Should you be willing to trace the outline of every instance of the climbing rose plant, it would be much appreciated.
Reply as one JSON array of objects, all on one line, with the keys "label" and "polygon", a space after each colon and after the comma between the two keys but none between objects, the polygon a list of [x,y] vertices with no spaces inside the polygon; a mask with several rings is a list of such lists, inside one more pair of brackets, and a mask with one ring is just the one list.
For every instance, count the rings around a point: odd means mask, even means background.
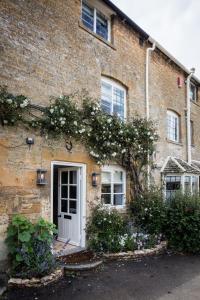
[{"label": "climbing rose plant", "polygon": [[83,103],[82,107],[77,106],[74,95],[66,95],[51,99],[50,105],[42,109],[42,114],[35,116],[31,113],[31,105],[29,100],[23,96],[14,96],[8,93],[5,88],[2,88],[0,94],[0,118],[3,125],[13,125],[20,121],[29,125],[40,129],[42,133],[48,136],[58,137],[62,137],[71,141],[73,139],[77,140],[84,144],[92,158],[100,165],[115,162],[124,167],[129,173],[133,186],[132,190],[135,196],[139,195],[143,190],[143,185],[141,179],[146,167],[148,163],[148,159],[152,154],[154,150],[154,144],[158,138],[152,122],[147,121],[145,119],[138,117],[125,121],[116,116],[112,116],[102,111],[98,101],[94,101],[87,95],[80,97],[79,102]]}]

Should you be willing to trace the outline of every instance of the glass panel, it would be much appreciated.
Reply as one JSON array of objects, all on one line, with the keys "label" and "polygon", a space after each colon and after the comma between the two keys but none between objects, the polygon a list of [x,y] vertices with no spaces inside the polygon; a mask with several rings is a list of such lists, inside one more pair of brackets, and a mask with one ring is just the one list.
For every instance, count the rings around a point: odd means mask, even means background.
[{"label": "glass panel", "polygon": [[68,211],[68,207],[67,209],[68,204],[68,200],[61,200],[61,212],[66,212],[67,214]]},{"label": "glass panel", "polygon": [[192,101],[196,101],[196,86],[193,84],[191,84],[190,87],[190,98]]},{"label": "glass panel", "polygon": [[167,118],[167,135],[170,140],[177,141],[179,140],[179,117],[175,115],[168,113]]},{"label": "glass panel", "polygon": [[194,194],[198,193],[198,177],[196,176],[192,176],[192,193]]},{"label": "glass panel", "polygon": [[97,12],[96,27],[96,33],[102,37],[106,40],[108,40],[108,22],[106,18],[99,12]]},{"label": "glass panel", "polygon": [[124,117],[124,91],[119,89],[115,87],[114,86],[113,93],[113,114],[114,114],[123,119]]},{"label": "glass panel", "polygon": [[69,213],[76,214],[77,212],[77,201],[70,201],[69,204]]},{"label": "glass panel", "polygon": [[62,178],[61,179],[62,184],[67,184],[68,182],[68,172],[62,172],[61,175]]},{"label": "glass panel", "polygon": [[115,171],[114,174],[114,179],[113,177],[114,182],[118,183],[119,182],[123,182],[123,172],[121,171]]},{"label": "glass panel", "polygon": [[61,187],[61,198],[68,198],[68,186],[64,186],[66,185],[62,186]]},{"label": "glass panel", "polygon": [[83,2],[82,7],[82,21],[85,26],[91,30],[94,31],[94,9],[90,8],[87,4]]},{"label": "glass panel", "polygon": [[102,183],[110,183],[111,181],[111,173],[109,172],[102,172],[101,175],[101,179]]},{"label": "glass panel", "polygon": [[191,177],[189,176],[185,176],[184,186],[185,188],[185,193],[191,193]]},{"label": "glass panel", "polygon": [[177,191],[180,190],[181,186],[181,176],[167,176],[166,179],[166,199],[172,199]]},{"label": "glass panel", "polygon": [[112,112],[112,87],[111,85],[107,83],[102,81],[101,88],[101,106],[103,111],[109,114],[113,113]]},{"label": "glass panel", "polygon": [[70,186],[69,189],[70,193],[69,191],[69,198],[72,199],[77,199],[77,186]]},{"label": "glass panel", "polygon": [[70,184],[77,184],[77,171],[70,171]]},{"label": "glass panel", "polygon": [[111,194],[102,194],[101,197],[102,202],[105,204],[111,204]]},{"label": "glass panel", "polygon": [[114,193],[123,193],[123,185],[121,184],[114,184]]},{"label": "glass panel", "polygon": [[111,193],[111,185],[109,184],[102,184],[102,187],[101,192],[104,193]]},{"label": "glass panel", "polygon": [[122,194],[114,194],[114,203],[112,204],[117,205],[123,205],[123,199],[124,195]]}]

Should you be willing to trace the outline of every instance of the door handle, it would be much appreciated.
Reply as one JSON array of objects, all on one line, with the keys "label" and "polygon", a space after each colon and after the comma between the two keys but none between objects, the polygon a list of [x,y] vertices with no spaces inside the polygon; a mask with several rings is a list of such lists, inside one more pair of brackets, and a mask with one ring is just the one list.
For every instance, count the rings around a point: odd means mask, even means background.
[{"label": "door handle", "polygon": [[61,218],[61,214],[59,214],[58,217]]}]

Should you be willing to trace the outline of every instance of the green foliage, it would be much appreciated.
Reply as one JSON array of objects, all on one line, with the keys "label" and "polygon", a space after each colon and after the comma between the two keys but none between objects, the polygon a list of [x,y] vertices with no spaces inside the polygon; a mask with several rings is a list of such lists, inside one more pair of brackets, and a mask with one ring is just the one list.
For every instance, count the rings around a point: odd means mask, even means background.
[{"label": "green foliage", "polygon": [[134,250],[134,244],[133,240],[127,232],[126,224],[125,220],[121,214],[115,210],[110,211],[109,209],[104,208],[98,205],[93,211],[91,216],[88,222],[87,227],[88,244],[89,248],[97,252],[117,252],[127,250]]},{"label": "green foliage", "polygon": [[51,247],[53,240],[53,234],[56,233],[55,226],[41,218],[36,224],[32,224],[28,219],[20,215],[15,215],[8,227],[7,233],[7,237],[6,241],[10,255],[12,264],[12,270],[15,276],[26,277],[32,277],[34,276],[39,277],[48,274],[55,266],[55,261],[51,251]]},{"label": "green foliage", "polygon": [[13,94],[7,92],[7,90],[5,86],[1,87],[0,88],[0,121],[3,126],[6,125],[14,125],[16,122],[24,120],[23,115],[24,112],[27,108],[29,104],[29,101],[25,96],[21,95],[14,96]]},{"label": "green foliage", "polygon": [[132,201],[130,206],[133,218],[137,227],[139,227],[147,233],[151,234],[155,234],[157,235],[161,234],[163,230],[163,226],[166,219],[166,205],[164,200],[162,191],[154,188],[149,191],[147,191],[140,195],[139,197]]},{"label": "green foliage", "polygon": [[166,218],[165,225],[163,231],[168,241],[169,246],[177,251],[180,251],[192,253],[200,253],[200,239],[199,241],[200,233],[200,197],[196,195],[192,196],[187,194],[185,195],[181,193],[177,193],[174,198],[168,203],[167,208]]}]

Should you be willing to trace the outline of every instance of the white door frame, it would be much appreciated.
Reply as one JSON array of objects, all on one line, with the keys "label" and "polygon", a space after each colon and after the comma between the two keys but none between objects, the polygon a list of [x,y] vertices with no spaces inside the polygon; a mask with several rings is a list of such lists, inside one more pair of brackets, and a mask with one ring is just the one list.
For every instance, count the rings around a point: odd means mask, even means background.
[{"label": "white door frame", "polygon": [[55,165],[63,167],[76,167],[80,168],[80,192],[81,196],[80,207],[80,241],[81,239],[80,246],[85,248],[86,244],[86,234],[85,230],[86,224],[86,165],[87,164],[62,161],[52,161],[51,164],[51,222],[53,222],[53,192],[54,168]]}]

